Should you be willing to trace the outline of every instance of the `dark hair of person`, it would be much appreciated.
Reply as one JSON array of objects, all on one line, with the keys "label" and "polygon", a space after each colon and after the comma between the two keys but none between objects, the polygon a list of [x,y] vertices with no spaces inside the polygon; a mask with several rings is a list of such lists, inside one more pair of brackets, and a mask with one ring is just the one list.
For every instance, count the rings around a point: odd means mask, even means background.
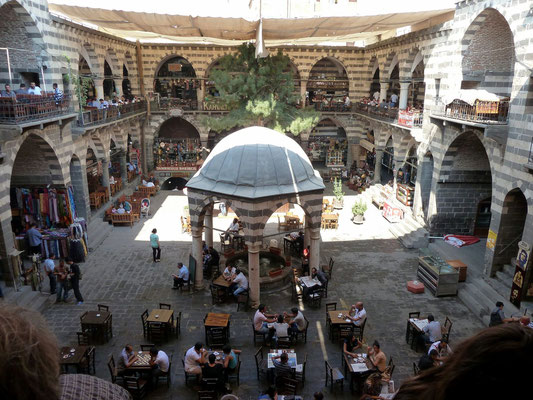
[{"label": "dark hair of person", "polygon": [[260,312],[263,312],[265,308],[265,305],[263,304],[259,304],[258,309]]},{"label": "dark hair of person", "polygon": [[380,348],[380,345],[378,341],[376,339],[373,343],[373,347],[374,346],[378,348]]},{"label": "dark hair of person", "polygon": [[153,231],[151,232],[155,234],[157,231],[157,229],[155,228],[152,230]]},{"label": "dark hair of person", "polygon": [[271,386],[267,389],[266,393],[271,399],[275,399],[274,398],[277,392],[276,388],[273,386]]},{"label": "dark hair of person", "polygon": [[533,329],[514,324],[502,324],[484,330],[460,343],[452,354],[442,366],[430,369],[404,382],[394,400],[408,400],[429,399],[436,400],[475,399],[524,398],[524,383],[531,380],[531,362],[533,355]]},{"label": "dark hair of person", "polygon": [[216,358],[215,354],[211,354],[208,356],[208,360],[210,364],[214,364],[216,360]]},{"label": "dark hair of person", "polygon": [[323,400],[324,398],[324,396],[322,392],[315,392],[313,395],[314,400]]},{"label": "dark hair of person", "polygon": [[496,303],[496,307],[500,307],[504,306],[503,302],[499,301],[497,302]]},{"label": "dark hair of person", "polygon": [[431,314],[429,314],[427,318],[429,322],[434,321],[434,316]]},{"label": "dark hair of person", "polygon": [[223,349],[224,354],[230,354],[231,352],[231,346],[227,345],[224,345],[222,351]]},{"label": "dark hair of person", "polygon": [[38,399],[57,400],[59,396],[59,350],[55,337],[50,331],[43,317],[38,313],[12,305],[1,305],[0,310],[0,398],[5,399],[30,400]]},{"label": "dark hair of person", "polygon": [[239,268],[235,268],[235,274],[237,275],[241,273],[240,269]]},{"label": "dark hair of person", "polygon": [[159,351],[157,348],[158,347],[153,346],[150,350],[150,354],[153,355],[157,355]]},{"label": "dark hair of person", "polygon": [[200,351],[203,346],[204,345],[200,342],[197,342],[194,346],[195,350]]},{"label": "dark hair of person", "polygon": [[299,310],[298,308],[294,307],[291,309],[291,311],[294,315],[298,314]]},{"label": "dark hair of person", "polygon": [[183,266],[183,263],[180,262],[176,265],[180,268]]},{"label": "dark hair of person", "polygon": [[438,356],[438,353],[436,349],[432,349],[429,354],[431,356]]}]

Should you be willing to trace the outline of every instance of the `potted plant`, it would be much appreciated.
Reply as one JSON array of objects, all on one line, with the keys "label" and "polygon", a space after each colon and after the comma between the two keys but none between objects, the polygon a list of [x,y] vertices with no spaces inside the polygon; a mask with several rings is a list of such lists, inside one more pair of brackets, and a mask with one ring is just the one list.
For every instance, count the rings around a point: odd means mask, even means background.
[{"label": "potted plant", "polygon": [[343,207],[343,201],[345,193],[344,194],[342,186],[342,182],[339,178],[335,178],[333,190],[335,198],[333,200],[333,205],[334,209],[342,209]]},{"label": "potted plant", "polygon": [[353,217],[352,221],[357,224],[362,224],[364,221],[364,213],[365,213],[367,209],[367,205],[365,201],[361,200],[356,200],[352,208]]}]

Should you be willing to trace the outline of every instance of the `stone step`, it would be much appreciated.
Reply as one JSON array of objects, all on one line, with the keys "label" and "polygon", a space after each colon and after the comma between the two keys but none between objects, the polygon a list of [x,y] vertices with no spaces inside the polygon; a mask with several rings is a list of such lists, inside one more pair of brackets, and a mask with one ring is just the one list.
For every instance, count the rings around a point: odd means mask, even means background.
[{"label": "stone step", "polygon": [[19,291],[15,291],[13,287],[3,288],[4,296],[6,302],[12,304],[41,313],[45,310],[48,304],[52,304],[55,300],[55,295],[50,295],[48,291],[45,292],[44,289],[48,290],[48,280],[46,279],[43,283],[43,292],[36,291],[32,291],[31,286],[27,285],[19,287]]},{"label": "stone step", "polygon": [[510,295],[511,291],[512,284],[512,280],[509,278],[502,279],[497,275],[502,273],[498,272],[496,277],[494,278],[486,278],[485,281],[498,293],[503,297],[506,298]]},{"label": "stone step", "polygon": [[93,220],[89,223],[88,230],[89,251],[94,251],[103,243],[113,230],[113,225],[109,224],[108,222],[104,222],[100,220]]},{"label": "stone step", "polygon": [[[460,285],[458,292],[458,297],[477,318],[482,319],[486,317],[488,318],[488,314],[487,314],[485,309],[477,300],[468,289],[469,288],[464,287],[467,285]],[[488,320],[486,324],[488,326]]]},{"label": "stone step", "polygon": [[512,279],[514,277],[515,269],[516,269],[515,264],[504,264],[501,271],[500,272],[505,275]]}]

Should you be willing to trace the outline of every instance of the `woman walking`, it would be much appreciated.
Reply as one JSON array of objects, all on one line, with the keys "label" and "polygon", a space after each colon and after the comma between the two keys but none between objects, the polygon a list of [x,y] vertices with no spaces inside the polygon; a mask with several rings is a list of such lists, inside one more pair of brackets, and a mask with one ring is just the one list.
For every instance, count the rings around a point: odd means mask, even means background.
[{"label": "woman walking", "polygon": [[159,238],[157,234],[157,229],[153,228],[151,236],[150,234],[150,243],[152,248],[153,254],[153,259],[154,263],[156,262],[160,262],[161,250],[159,240]]}]

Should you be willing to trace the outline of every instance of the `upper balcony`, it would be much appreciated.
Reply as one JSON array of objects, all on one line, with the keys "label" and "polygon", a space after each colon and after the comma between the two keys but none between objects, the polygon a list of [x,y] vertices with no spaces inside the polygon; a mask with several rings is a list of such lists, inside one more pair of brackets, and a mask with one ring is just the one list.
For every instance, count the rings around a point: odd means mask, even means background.
[{"label": "upper balcony", "polygon": [[388,106],[376,106],[364,103],[355,103],[355,112],[377,120],[389,123],[403,128],[412,129],[421,128],[423,123],[423,111],[418,109],[400,110],[397,108],[392,108]]},{"label": "upper balcony", "polygon": [[116,106],[111,105],[107,108],[85,107],[82,113],[79,115],[77,123],[79,129],[85,129],[99,127],[116,122],[116,121],[128,119],[143,113],[147,112],[147,106],[145,101],[139,101],[134,103],[122,104]]},{"label": "upper balcony", "polygon": [[9,131],[19,134],[25,128],[47,124],[53,122],[58,122],[61,124],[63,120],[75,118],[76,115],[71,105],[70,97],[67,93],[60,97],[54,95],[54,93],[44,93],[41,95],[19,94],[13,97],[0,97],[0,126],[4,132]]}]

